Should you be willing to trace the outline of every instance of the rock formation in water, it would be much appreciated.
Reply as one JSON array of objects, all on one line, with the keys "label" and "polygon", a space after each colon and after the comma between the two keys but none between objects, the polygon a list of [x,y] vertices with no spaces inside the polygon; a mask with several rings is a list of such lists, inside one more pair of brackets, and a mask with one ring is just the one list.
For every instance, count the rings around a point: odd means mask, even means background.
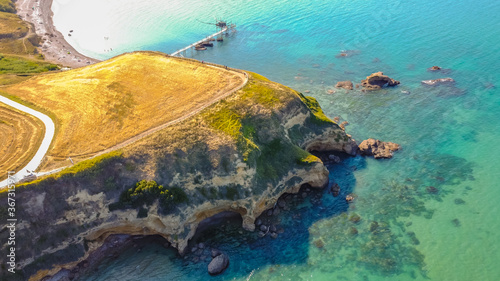
[{"label": "rock formation in water", "polygon": [[385,75],[384,76],[382,72],[377,72],[365,77],[367,78],[361,81],[361,86],[366,90],[377,90],[387,86],[395,86],[400,84],[400,82],[389,77]]},{"label": "rock formation in water", "polygon": [[347,80],[348,81],[341,81],[337,83],[335,87],[338,88],[343,88],[348,90],[352,90],[353,88],[353,84],[352,82]]},{"label": "rock formation in water", "polygon": [[455,80],[451,78],[442,78],[438,79],[430,80],[425,80],[421,82],[422,84],[430,86],[435,86],[445,84],[454,84],[455,82]]},{"label": "rock formation in water", "polygon": [[428,67],[428,71],[438,71],[442,69],[441,67],[437,66],[433,66],[429,68]]},{"label": "rock formation in water", "polygon": [[229,265],[229,259],[227,255],[222,253],[219,253],[219,254],[215,256],[209,264],[208,267],[208,271],[210,275],[217,275],[222,273]]},{"label": "rock formation in water", "polygon": [[377,159],[382,158],[392,158],[393,152],[398,150],[402,147],[398,144],[390,142],[384,142],[371,138],[363,141],[359,146],[360,154],[369,156],[373,156]]}]

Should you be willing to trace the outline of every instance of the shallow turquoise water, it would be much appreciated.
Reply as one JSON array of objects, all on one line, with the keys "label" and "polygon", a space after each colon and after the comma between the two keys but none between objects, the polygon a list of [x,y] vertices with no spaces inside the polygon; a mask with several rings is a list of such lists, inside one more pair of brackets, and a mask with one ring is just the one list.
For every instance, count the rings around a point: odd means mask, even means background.
[{"label": "shallow turquoise water", "polygon": [[[170,53],[215,31],[214,27],[198,22],[222,17],[238,24],[237,31],[218,46],[203,52],[187,52],[187,56],[257,72],[317,98],[328,115],[348,121],[347,131],[359,140],[371,137],[400,143],[404,148],[388,161],[349,157],[340,165],[330,167],[332,181],[339,182],[344,195],[353,191],[359,198],[350,206],[328,194],[322,195],[320,204],[312,204],[308,198],[278,218],[285,231],[276,241],[270,238],[258,239],[255,233],[239,233],[238,221],[209,232],[199,239],[230,254],[231,265],[223,275],[211,279],[220,280],[498,280],[500,275],[500,223],[498,219],[500,194],[499,150],[495,147],[500,135],[500,91],[497,84],[500,79],[500,23],[497,16],[500,12],[500,3],[485,0],[439,1],[300,1],[292,3],[285,1],[193,1],[143,1],[139,4],[129,0],[107,2],[55,0],[55,25],[61,30],[74,29],[74,35],[67,39],[84,53],[99,58],[107,58],[125,51],[142,50],[157,50]],[[138,253],[133,249],[85,279],[92,280],[207,280],[206,261],[194,262],[192,255],[183,260],[172,251],[151,244]],[[380,71],[402,82],[400,86],[375,93],[337,90],[334,94],[328,94],[338,80],[358,81],[375,71]],[[457,81],[455,87],[423,87],[420,80],[451,77]],[[77,16],[83,10],[95,10],[99,2],[100,8],[91,21]],[[435,64],[452,70],[448,73],[430,73],[425,69]],[[432,195],[426,191],[427,186],[435,186],[440,192]],[[362,218],[358,224],[348,220],[354,213]],[[342,50],[349,50],[349,57],[336,57]],[[359,231],[357,235],[350,234],[353,226]],[[319,239],[324,243],[322,248],[317,247]]]}]

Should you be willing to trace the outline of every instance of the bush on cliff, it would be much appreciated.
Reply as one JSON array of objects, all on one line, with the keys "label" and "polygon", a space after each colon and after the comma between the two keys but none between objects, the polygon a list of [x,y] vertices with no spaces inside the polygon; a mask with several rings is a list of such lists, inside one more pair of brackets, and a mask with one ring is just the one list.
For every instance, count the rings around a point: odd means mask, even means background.
[{"label": "bush on cliff", "polygon": [[188,197],[182,188],[176,187],[172,187],[168,188],[158,184],[155,180],[150,181],[142,180],[135,184],[132,188],[126,190],[121,194],[118,202],[109,205],[110,211],[121,209],[142,207],[144,205],[148,206],[153,204],[155,200],[159,200],[160,206],[164,211],[170,210],[178,204],[184,203],[189,201]]}]

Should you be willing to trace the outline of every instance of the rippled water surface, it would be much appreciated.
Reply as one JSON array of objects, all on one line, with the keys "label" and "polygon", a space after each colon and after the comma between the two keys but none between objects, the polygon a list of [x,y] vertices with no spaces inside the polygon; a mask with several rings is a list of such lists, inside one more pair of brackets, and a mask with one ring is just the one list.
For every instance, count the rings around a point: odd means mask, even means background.
[{"label": "rippled water surface", "polygon": [[[345,129],[359,141],[370,137],[400,143],[403,148],[393,159],[380,161],[368,158],[349,158],[330,168],[331,181],[341,185],[343,195],[353,192],[358,196],[349,207],[342,199],[320,192],[305,199],[289,201],[290,210],[281,213],[275,222],[285,230],[278,238],[257,238],[257,234],[240,231],[238,220],[227,220],[219,227],[207,230],[197,241],[228,252],[231,260],[230,268],[222,275],[212,278],[206,273],[209,251],[181,259],[174,252],[150,243],[139,252],[134,247],[119,258],[108,262],[85,280],[261,280],[500,280],[500,223],[498,219],[500,195],[500,151],[495,147],[500,135],[500,33],[500,3],[486,0],[355,1],[205,1],[195,0],[173,1],[98,1],[54,0],[55,24],[64,33],[73,28],[69,42],[85,54],[103,59],[132,50],[157,50],[170,53],[216,31],[214,27],[199,21],[212,22],[216,16],[237,23],[237,31],[205,52],[187,52],[186,56],[257,72],[317,98],[327,114],[350,123]],[[335,82],[346,80],[359,81],[377,70],[401,81],[401,86],[372,93],[334,89]],[[423,87],[421,80],[450,77],[456,80],[455,86]],[[449,70],[433,74],[425,70],[435,64]],[[437,193],[428,192],[428,186],[436,187]],[[347,52],[347,57],[338,56],[343,50]]]}]

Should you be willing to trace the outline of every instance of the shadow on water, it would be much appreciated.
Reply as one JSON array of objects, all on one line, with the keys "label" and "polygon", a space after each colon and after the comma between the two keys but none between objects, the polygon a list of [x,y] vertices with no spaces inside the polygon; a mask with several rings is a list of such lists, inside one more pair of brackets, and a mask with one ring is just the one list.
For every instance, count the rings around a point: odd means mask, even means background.
[{"label": "shadow on water", "polygon": [[[103,262],[101,266],[102,272],[96,271],[80,280],[113,280],[113,278],[123,278],[123,273],[118,273],[120,267],[129,268],[131,263],[138,259],[142,262],[126,274],[128,279],[138,275],[143,280],[156,280],[166,278],[178,280],[205,280],[209,278],[216,280],[229,280],[235,278],[243,278],[255,270],[269,267],[270,272],[283,265],[302,264],[306,263],[309,257],[310,237],[309,228],[316,222],[325,218],[336,216],[347,211],[349,206],[345,199],[348,194],[352,192],[356,182],[353,171],[365,168],[364,158],[358,158],[354,164],[350,162],[349,167],[342,163],[327,166],[331,170],[336,170],[339,175],[330,175],[330,185],[323,189],[314,189],[303,186],[298,194],[284,194],[280,200],[280,205],[276,204],[275,208],[265,212],[256,220],[259,225],[254,232],[245,231],[242,227],[242,218],[238,213],[225,212],[207,219],[201,223],[196,234],[190,241],[186,255],[182,257],[172,248],[164,248],[165,241],[160,241],[146,237],[133,248],[127,250],[119,257],[113,257]],[[207,271],[207,265],[212,260],[211,249],[216,249],[228,255],[230,259],[230,264],[227,270],[222,275],[210,277]],[[172,269],[164,269],[161,278],[155,261],[145,263],[144,259],[155,259],[164,264],[168,263],[182,279],[174,278],[175,274]],[[337,182],[341,187],[339,194],[335,198],[330,191],[330,187]],[[259,230],[263,225],[267,230],[263,238]],[[106,272],[108,268],[113,268],[116,272]],[[276,234],[275,238],[271,237],[272,231]],[[151,277],[148,272],[155,273]],[[152,253],[155,258],[149,257]]]},{"label": "shadow on water", "polygon": [[[443,197],[455,192],[451,187],[467,180],[472,180],[472,165],[462,158],[444,154],[415,156],[411,157],[403,151],[390,161],[391,168],[409,159],[415,164],[403,172],[388,171],[394,176],[375,177],[367,183],[364,177],[363,184],[359,182],[364,173],[372,174],[373,166],[383,166],[390,162],[368,160],[362,157],[345,157],[341,163],[327,166],[330,172],[330,182],[328,188],[316,190],[303,187],[297,195],[285,194],[271,211],[263,213],[256,221],[258,225],[256,232],[247,232],[241,228],[242,220],[239,214],[227,212],[211,218],[209,223],[202,223],[197,234],[191,239],[186,256],[180,257],[173,248],[165,249],[162,243],[150,239],[140,247],[129,249],[119,257],[107,261],[101,266],[103,270],[84,280],[111,280],[115,278],[140,278],[144,280],[204,280],[223,280],[244,279],[255,271],[255,278],[267,278],[285,271],[294,275],[288,278],[299,278],[300,271],[285,270],[294,267],[306,268],[313,266],[323,272],[333,273],[345,267],[363,268],[373,276],[392,276],[409,273],[409,279],[420,275],[426,278],[424,255],[415,248],[421,243],[411,228],[411,217],[418,215],[431,220],[434,211],[426,208],[425,202],[431,200],[441,201]],[[231,264],[222,275],[211,277],[207,272],[207,266],[211,259],[212,248],[228,254]],[[339,195],[334,198],[330,188],[336,182],[341,188]],[[348,194],[353,194],[356,199],[348,204],[345,199]],[[449,222],[456,227],[460,227],[460,220]],[[128,269],[125,275],[120,268]],[[457,199],[455,205],[464,202]],[[271,237],[272,232],[277,234],[276,238]],[[129,270],[132,263],[136,269]]]},{"label": "shadow on water", "polygon": [[[231,214],[227,213],[210,219],[210,225],[202,226],[194,237],[190,241],[188,253],[185,257],[183,263],[183,268],[200,267],[196,276],[191,269],[185,273],[192,279],[202,279],[207,278],[206,267],[211,259],[211,249],[217,249],[227,254],[230,258],[230,265],[225,273],[211,279],[218,280],[226,280],[248,276],[255,269],[267,268],[271,272],[284,265],[305,264],[309,258],[310,238],[309,228],[316,222],[323,219],[341,214],[349,209],[349,205],[344,198],[353,191],[356,180],[352,171],[364,168],[365,162],[360,157],[355,165],[347,166],[341,163],[329,166],[330,171],[334,169],[340,171],[341,177],[336,176],[334,181],[331,174],[329,186],[320,190],[304,187],[296,194],[284,194],[274,208],[263,213],[256,221],[256,232],[247,232],[241,228],[242,218],[236,213]],[[332,196],[330,188],[334,183],[338,183],[342,187],[337,197]],[[278,236],[273,237],[272,232]]]}]

